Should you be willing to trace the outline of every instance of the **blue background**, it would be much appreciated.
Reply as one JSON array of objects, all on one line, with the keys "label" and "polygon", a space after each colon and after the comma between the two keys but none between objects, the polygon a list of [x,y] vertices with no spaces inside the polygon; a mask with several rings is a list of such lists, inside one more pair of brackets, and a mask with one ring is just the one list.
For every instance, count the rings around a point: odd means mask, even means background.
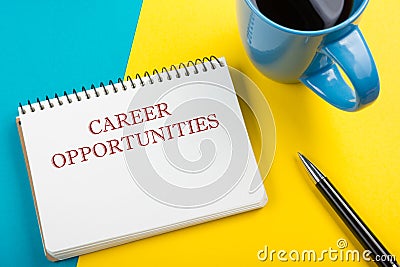
[{"label": "blue background", "polygon": [[[42,101],[46,95],[53,97],[55,93],[61,94],[65,90],[70,93],[73,88],[80,89],[82,85],[90,88],[91,83],[98,85],[100,81],[117,80],[118,76],[123,78],[131,47],[142,2],[134,0],[91,1],[3,1],[0,11],[0,76],[1,86],[0,105],[1,109],[0,154],[0,164],[1,168],[0,187],[0,266],[76,266],[77,258],[55,263],[49,262],[44,256],[26,169],[15,122],[18,103],[26,104],[28,99],[34,101],[38,96]],[[44,129],[42,135],[47,135]]]}]

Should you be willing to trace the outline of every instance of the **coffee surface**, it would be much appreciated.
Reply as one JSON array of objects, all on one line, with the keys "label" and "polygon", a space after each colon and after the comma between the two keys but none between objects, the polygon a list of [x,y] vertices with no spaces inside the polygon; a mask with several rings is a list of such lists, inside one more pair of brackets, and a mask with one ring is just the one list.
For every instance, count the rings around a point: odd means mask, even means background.
[{"label": "coffee surface", "polygon": [[283,26],[293,29],[307,31],[312,31],[326,29],[336,25],[346,20],[350,15],[353,4],[353,0],[255,0],[257,6],[261,13],[263,13],[266,17]]}]

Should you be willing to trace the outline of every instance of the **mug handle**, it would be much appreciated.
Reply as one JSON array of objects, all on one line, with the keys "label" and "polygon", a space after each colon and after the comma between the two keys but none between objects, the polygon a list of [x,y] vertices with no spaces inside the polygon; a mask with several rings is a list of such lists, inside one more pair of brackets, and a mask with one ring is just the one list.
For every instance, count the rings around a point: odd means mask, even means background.
[{"label": "mug handle", "polygon": [[[300,81],[329,103],[338,108],[347,111],[356,111],[366,106],[371,103],[378,97],[380,89],[379,77],[377,71],[373,58],[364,38],[358,26],[354,25],[352,29],[346,36],[322,46],[310,65],[300,79]],[[343,78],[339,71],[337,64],[344,71],[353,85],[354,89],[349,86]]]}]

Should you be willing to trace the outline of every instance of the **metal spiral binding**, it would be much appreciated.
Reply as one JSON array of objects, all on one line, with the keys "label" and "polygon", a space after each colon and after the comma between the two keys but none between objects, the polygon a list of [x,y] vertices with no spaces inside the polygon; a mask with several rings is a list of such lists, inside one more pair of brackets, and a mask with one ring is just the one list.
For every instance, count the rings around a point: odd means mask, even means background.
[{"label": "metal spiral binding", "polygon": [[[188,67],[193,66],[194,70],[193,74],[198,74],[200,70],[204,72],[208,71],[207,67],[205,63],[209,62],[211,69],[216,69],[216,65],[211,61],[215,60],[221,68],[225,65],[215,56],[201,58],[197,58],[194,62],[189,60],[186,64],[180,63],[177,68],[176,65],[171,65],[168,71],[167,67],[162,67],[161,72],[156,69],[153,70],[152,75],[147,71],[141,76],[138,72],[135,76],[136,80],[140,81],[139,84],[143,87],[145,84],[142,77],[148,78],[150,84],[154,84],[156,80],[163,83],[163,79],[160,73],[165,73],[167,76],[167,80],[171,80],[174,76],[170,73],[175,73],[175,77],[179,79],[182,76],[178,69],[184,69],[184,75],[189,77],[190,73]],[[65,97],[69,104],[75,101],[81,101],[82,98],[74,88],[71,95],[64,91],[63,94]],[[50,108],[55,107],[54,100],[60,106],[67,104],[63,102],[58,94],[55,94],[54,99],[51,99],[46,95],[45,99],[48,103]],[[124,82],[129,82],[132,89],[136,88],[136,85],[128,74],[126,81],[118,77],[118,83],[122,85],[122,89],[125,91],[129,88]],[[101,87],[107,96],[110,92],[102,81],[97,88],[94,84],[91,85],[96,97],[100,96],[99,88]],[[111,79],[107,85],[111,85],[114,93],[118,93],[118,88]],[[35,112],[36,110],[32,102],[28,99],[27,104],[31,112]],[[44,110],[46,107],[38,97],[36,100],[41,110]],[[88,93],[86,88],[83,85],[81,91],[85,93],[86,99],[90,99],[91,95]],[[26,114],[27,110],[25,110],[20,101],[19,106],[22,114]],[[198,64],[202,66],[199,71]],[[71,97],[74,93],[75,98]],[[155,79],[154,76],[158,76]]]}]

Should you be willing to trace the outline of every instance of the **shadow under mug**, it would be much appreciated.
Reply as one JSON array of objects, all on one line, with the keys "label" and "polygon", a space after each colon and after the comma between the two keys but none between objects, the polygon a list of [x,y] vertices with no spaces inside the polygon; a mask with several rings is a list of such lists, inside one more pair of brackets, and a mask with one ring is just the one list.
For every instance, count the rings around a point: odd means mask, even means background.
[{"label": "shadow under mug", "polygon": [[[379,78],[373,58],[364,38],[358,26],[358,20],[368,4],[369,0],[354,0],[352,11],[348,19],[337,25],[323,30],[313,31],[303,31],[287,28],[272,21],[262,14],[257,8],[253,0],[236,0],[237,16],[241,38],[247,53],[255,66],[266,76],[274,80],[285,83],[294,83],[300,81],[329,103],[338,108],[347,111],[356,111],[371,103],[378,97],[380,88]],[[352,83],[352,87],[347,84],[340,73],[338,66],[342,69]]]}]

